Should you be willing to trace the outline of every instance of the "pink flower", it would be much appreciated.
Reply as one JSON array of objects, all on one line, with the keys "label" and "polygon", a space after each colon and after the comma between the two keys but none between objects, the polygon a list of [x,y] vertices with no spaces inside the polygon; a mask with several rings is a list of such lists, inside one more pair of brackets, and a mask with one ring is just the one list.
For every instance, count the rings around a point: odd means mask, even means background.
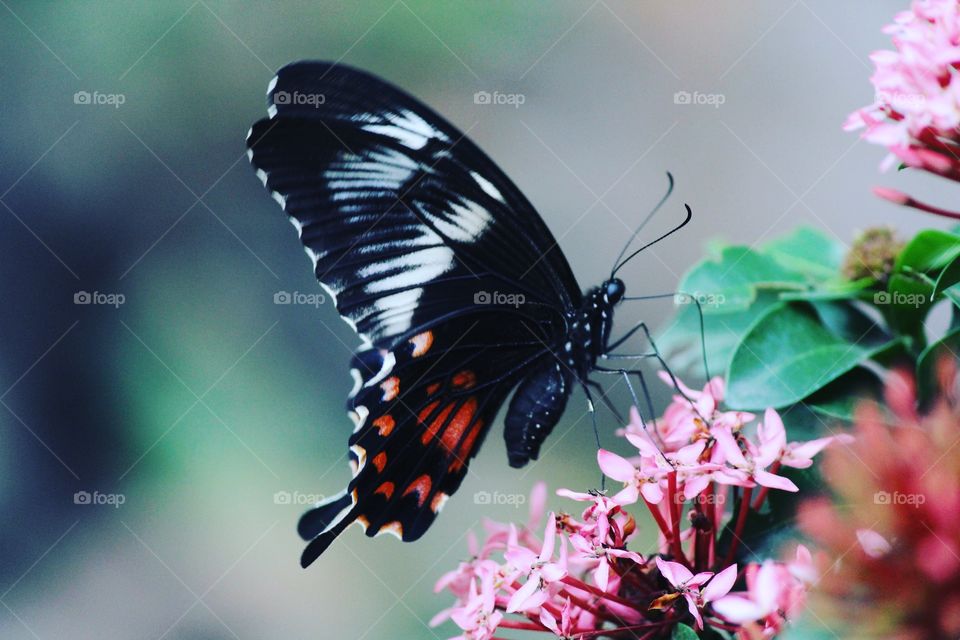
[{"label": "pink flower", "polygon": [[764,628],[775,633],[782,628],[786,620],[792,619],[804,603],[806,591],[804,582],[794,577],[787,565],[767,559],[762,565],[752,564],[747,567],[746,576],[748,591],[726,595],[716,600],[713,604],[714,611],[728,621],[737,624],[743,624],[751,622],[762,622]]},{"label": "pink flower", "polygon": [[[871,80],[875,90],[873,103],[850,114],[844,125],[845,130],[864,129],[863,138],[869,142],[887,147],[890,153],[881,165],[885,171],[898,161],[955,180],[960,179],[960,162],[957,158],[960,142],[960,81],[955,70],[960,61],[960,5],[954,0],[914,0],[910,10],[899,14],[883,31],[891,36],[896,51],[877,51],[870,56],[876,68]],[[922,203],[891,189],[874,190],[881,196],[898,203],[941,214],[952,213]]]},{"label": "pink flower", "polygon": [[[731,565],[715,576],[712,572],[702,572],[694,574],[680,563],[662,560],[658,555],[656,563],[662,575],[674,588],[674,594],[669,594],[657,600],[650,608],[656,608],[673,600],[677,596],[681,596],[686,600],[689,611],[695,620],[697,629],[703,629],[703,620],[699,609],[708,603],[726,595],[735,583],[737,575],[737,565]],[[707,586],[701,590],[700,586],[708,582]]]},{"label": "pink flower", "polygon": [[494,634],[503,618],[503,614],[495,609],[494,575],[486,572],[481,579],[481,585],[478,591],[476,579],[471,582],[470,592],[464,606],[452,610],[450,617],[465,633],[458,637],[467,640],[489,640]]},{"label": "pink flower", "polygon": [[598,465],[605,475],[613,479],[624,483],[625,487],[611,499],[619,505],[628,505],[636,502],[641,493],[647,501],[655,504],[660,502],[663,498],[663,492],[660,486],[660,481],[670,469],[669,465],[659,465],[655,460],[645,457],[640,469],[636,468],[630,462],[618,455],[606,450],[600,449],[597,454]]},{"label": "pink flower", "polygon": [[547,608],[542,609],[540,613],[540,620],[543,625],[557,636],[563,638],[573,638],[576,626],[576,622],[573,615],[573,609],[569,597],[565,602],[561,610],[561,617],[559,622]]},{"label": "pink flower", "polygon": [[545,602],[548,596],[546,589],[549,585],[562,579],[566,574],[566,545],[561,539],[561,555],[559,563],[553,561],[557,535],[556,518],[551,513],[544,534],[544,541],[539,554],[535,554],[531,549],[521,546],[517,543],[515,531],[504,558],[517,570],[518,574],[527,576],[525,584],[513,594],[505,610],[509,613],[521,610],[535,609]]},{"label": "pink flower", "polygon": [[767,409],[764,416],[764,421],[758,428],[758,445],[747,439],[742,440],[747,450],[746,455],[741,450],[739,443],[729,429],[716,427],[710,431],[717,443],[717,451],[729,468],[715,474],[716,481],[743,486],[752,486],[746,480],[762,486],[794,492],[799,490],[793,482],[786,478],[767,471],[768,467],[779,461],[780,456],[785,447],[786,439],[784,427],[779,415],[772,409]]}]

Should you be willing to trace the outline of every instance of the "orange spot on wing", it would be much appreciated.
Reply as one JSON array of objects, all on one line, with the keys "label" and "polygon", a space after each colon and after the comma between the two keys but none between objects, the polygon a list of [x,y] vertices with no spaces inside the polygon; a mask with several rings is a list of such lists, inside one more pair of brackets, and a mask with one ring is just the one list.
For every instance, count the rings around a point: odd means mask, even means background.
[{"label": "orange spot on wing", "polygon": [[[440,433],[441,444],[449,455],[462,448],[464,443],[471,446],[476,437],[477,427],[472,428],[468,431],[477,409],[478,404],[475,397],[470,397],[459,407],[454,415],[450,417],[456,403],[452,402],[444,407],[430,423],[420,439],[425,446]],[[434,401],[422,410],[419,416],[420,422],[424,424],[440,403]],[[462,445],[461,442],[466,433],[466,440]]]},{"label": "orange spot on wing", "polygon": [[449,471],[458,471],[464,467],[472,454],[474,447],[483,427],[483,421],[477,420],[472,426],[460,444],[456,457],[451,463],[449,467]]},{"label": "orange spot on wing", "polygon": [[372,460],[373,465],[374,465],[379,473],[383,472],[387,462],[387,456],[385,452],[381,452],[375,456]]},{"label": "orange spot on wing", "polygon": [[[447,417],[452,410],[453,405],[447,405],[440,413],[430,424],[426,431],[422,435],[421,442],[425,445],[431,441],[442,426]],[[418,419],[421,424],[425,423],[441,403],[438,401],[434,401],[426,406],[418,415]]]},{"label": "orange spot on wing", "polygon": [[412,493],[417,493],[418,507],[422,507],[426,501],[432,486],[432,481],[429,475],[424,474],[419,477],[410,484],[404,491],[403,496],[406,496]]},{"label": "orange spot on wing", "polygon": [[383,396],[383,401],[390,401],[394,399],[398,396],[400,389],[400,382],[398,376],[392,376],[384,380],[380,385],[384,393]]},{"label": "orange spot on wing", "polygon": [[395,486],[393,482],[388,481],[381,484],[374,492],[374,494],[383,494],[388,501],[391,498],[395,490]]},{"label": "orange spot on wing", "polygon": [[429,385],[428,385],[426,389],[428,395],[432,395],[437,392],[440,388],[440,383],[433,383]]},{"label": "orange spot on wing", "polygon": [[434,341],[434,337],[432,331],[427,331],[412,337],[409,342],[413,345],[412,357],[417,358],[427,353],[430,349]]},{"label": "orange spot on wing", "polygon": [[476,383],[476,376],[474,372],[469,370],[464,370],[454,375],[452,379],[453,387],[467,389],[472,388]]},{"label": "orange spot on wing", "polygon": [[374,420],[372,425],[378,428],[380,437],[388,437],[396,425],[395,420],[389,415],[383,415]]}]

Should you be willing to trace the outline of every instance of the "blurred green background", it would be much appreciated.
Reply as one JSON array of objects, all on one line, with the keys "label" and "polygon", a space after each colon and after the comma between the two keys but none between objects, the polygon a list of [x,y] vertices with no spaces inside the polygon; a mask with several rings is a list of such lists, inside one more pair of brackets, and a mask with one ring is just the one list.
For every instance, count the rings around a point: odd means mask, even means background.
[{"label": "blurred green background", "polygon": [[[166,2],[0,2],[0,129],[0,258],[3,262],[0,364],[0,572],[0,637],[7,639],[445,638],[456,633],[450,625],[430,632],[423,624],[449,600],[431,595],[434,580],[466,555],[465,532],[484,517],[524,521],[525,509],[476,499],[477,493],[526,494],[537,479],[580,490],[598,483],[592,435],[578,394],[538,463],[520,471],[508,470],[499,433],[492,434],[458,494],[424,540],[407,546],[391,538],[367,539],[351,528],[310,571],[299,570],[295,522],[309,499],[341,490],[348,478],[344,442],[352,426],[342,408],[351,383],[345,366],[356,339],[330,306],[274,305],[276,291],[319,292],[295,234],[253,174],[243,150],[249,124],[265,115],[264,91],[275,69],[298,58],[341,59],[403,85],[465,130],[513,177],[551,226],[584,287],[600,282],[630,229],[662,194],[667,169],[677,177],[677,194],[649,230],[649,237],[675,224],[688,201],[696,214],[689,228],[634,260],[623,273],[632,295],[671,291],[710,237],[754,244],[806,221],[848,241],[856,229],[886,221],[910,233],[927,220],[872,198],[868,187],[886,181],[935,201],[946,192],[929,177],[877,174],[883,151],[839,130],[847,112],[871,101],[869,51],[888,45],[879,30],[905,2],[804,0],[796,2],[361,2]],[[669,301],[623,308],[617,326],[646,319],[662,326],[672,311]],[[523,94],[522,106],[475,104],[477,91]],[[74,304],[78,292],[123,295],[123,305]],[[677,103],[676,92],[723,95],[721,106]],[[609,447],[616,424],[606,413],[601,424]],[[628,398],[618,387],[612,397],[624,408]]]}]

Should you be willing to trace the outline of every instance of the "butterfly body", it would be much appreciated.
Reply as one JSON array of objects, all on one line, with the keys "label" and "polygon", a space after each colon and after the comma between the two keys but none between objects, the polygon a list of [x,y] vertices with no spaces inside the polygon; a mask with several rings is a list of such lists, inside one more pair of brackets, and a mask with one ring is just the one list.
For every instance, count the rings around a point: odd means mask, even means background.
[{"label": "butterfly body", "polygon": [[585,387],[609,344],[615,307],[624,297],[624,283],[612,276],[600,286],[582,292],[548,228],[521,192],[479,148],[439,115],[403,91],[362,71],[324,62],[300,62],[283,68],[268,88],[269,118],[256,122],[248,136],[248,153],[260,179],[293,221],[321,284],[362,342],[350,363],[355,385],[346,406],[355,426],[348,442],[353,477],[345,491],[317,505],[300,519],[299,533],[310,542],[300,561],[306,567],[350,524],[356,521],[371,536],[385,532],[413,541],[426,531],[449,496],[458,489],[500,409],[512,395],[503,426],[509,463],[516,468],[538,457],[542,442],[558,422],[575,386]]}]

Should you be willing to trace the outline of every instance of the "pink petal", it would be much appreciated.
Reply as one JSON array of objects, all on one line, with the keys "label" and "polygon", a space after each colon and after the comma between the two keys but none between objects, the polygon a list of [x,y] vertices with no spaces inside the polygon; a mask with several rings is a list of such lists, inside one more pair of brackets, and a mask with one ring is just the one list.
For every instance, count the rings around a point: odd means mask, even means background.
[{"label": "pink petal", "polygon": [[712,604],[713,610],[725,619],[733,623],[740,624],[761,619],[766,616],[766,611],[758,605],[752,600],[742,595],[728,595],[716,601]]},{"label": "pink petal", "polygon": [[890,552],[892,548],[891,544],[880,534],[873,530],[869,529],[857,529],[856,534],[859,543],[864,552],[872,558],[879,558]]},{"label": "pink petal", "polygon": [[737,565],[733,564],[714,576],[708,585],[702,590],[701,595],[704,602],[709,602],[717,600],[727,594],[733,586],[736,581],[738,573]]},{"label": "pink petal", "polygon": [[601,558],[599,565],[596,568],[593,575],[596,586],[601,590],[606,591],[609,583],[609,570],[610,568],[609,563],[605,558]]},{"label": "pink petal", "polygon": [[524,610],[528,608],[528,601],[532,600],[538,590],[540,585],[539,576],[531,575],[525,584],[513,594],[508,602],[506,610],[509,614],[520,610]]},{"label": "pink petal", "polygon": [[764,471],[756,470],[753,477],[757,484],[768,487],[798,493],[799,489],[790,479]]},{"label": "pink petal", "polygon": [[555,546],[556,536],[556,519],[555,514],[551,513],[545,528],[544,535],[544,541],[543,546],[539,555],[539,560],[542,562],[552,559]]},{"label": "pink petal", "polygon": [[639,494],[636,484],[631,483],[622,490],[612,497],[612,500],[618,504],[623,506],[633,504],[637,502]]},{"label": "pink petal", "polygon": [[550,563],[543,565],[540,572],[542,578],[545,583],[552,583],[557,582],[564,578],[567,574],[567,571],[559,565],[555,563]]},{"label": "pink petal", "polygon": [[636,469],[630,462],[618,455],[604,449],[600,449],[597,454],[598,463],[604,474],[613,479],[622,482],[631,482],[636,475]]},{"label": "pink petal", "polygon": [[646,501],[652,504],[658,504],[663,500],[664,494],[661,486],[657,483],[652,483],[648,482],[643,484],[641,488],[641,492]]},{"label": "pink petal", "polygon": [[715,438],[717,445],[717,449],[722,455],[725,460],[736,466],[746,466],[747,463],[731,431],[727,428],[718,427],[714,426],[711,430],[711,435]]},{"label": "pink petal", "polygon": [[695,598],[689,593],[685,593],[684,597],[687,602],[689,611],[695,620],[695,627],[699,630],[703,629],[703,621]]},{"label": "pink petal", "polygon": [[659,555],[656,559],[656,563],[662,575],[667,579],[669,583],[675,587],[679,587],[685,584],[693,575],[689,570],[680,563],[663,560]]},{"label": "pink petal", "polygon": [[541,481],[536,483],[531,491],[529,512],[528,527],[532,529],[538,526],[545,513],[545,509],[547,494],[547,487],[546,483]]}]

